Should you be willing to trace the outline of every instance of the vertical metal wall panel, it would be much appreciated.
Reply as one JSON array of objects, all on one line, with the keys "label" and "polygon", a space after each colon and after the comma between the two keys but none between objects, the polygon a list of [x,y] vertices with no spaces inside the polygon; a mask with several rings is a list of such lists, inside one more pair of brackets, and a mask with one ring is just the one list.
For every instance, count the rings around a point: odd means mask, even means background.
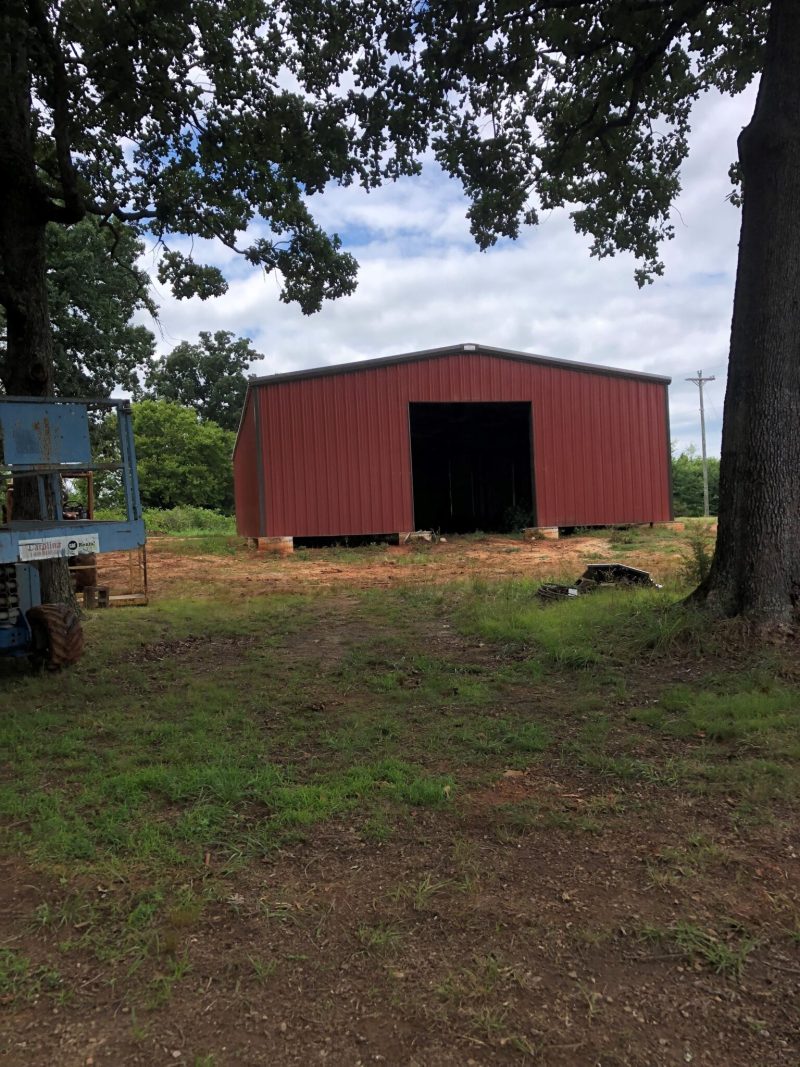
[{"label": "vertical metal wall panel", "polygon": [[[547,526],[600,525],[668,520],[671,516],[667,462],[665,383],[524,361],[478,352],[455,353],[313,377],[254,384],[249,396],[259,404],[268,535],[280,536],[327,536],[396,532],[414,528],[408,407],[410,402],[531,402],[532,408],[534,476],[538,525]],[[246,414],[235,454],[237,527],[245,535],[258,518],[252,421]]]},{"label": "vertical metal wall panel", "polygon": [[237,531],[240,536],[257,537],[259,533],[259,492],[255,428],[254,423],[254,405],[258,397],[258,390],[249,390],[233,457],[234,481],[234,495]]}]

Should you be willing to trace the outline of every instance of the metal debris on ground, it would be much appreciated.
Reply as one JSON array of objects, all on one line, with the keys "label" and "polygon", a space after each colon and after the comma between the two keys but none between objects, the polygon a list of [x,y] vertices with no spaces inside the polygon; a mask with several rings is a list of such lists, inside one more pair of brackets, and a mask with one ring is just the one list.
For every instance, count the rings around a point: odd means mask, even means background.
[{"label": "metal debris on ground", "polygon": [[574,598],[599,589],[612,586],[636,586],[652,588],[662,588],[654,582],[649,572],[622,563],[610,562],[590,564],[580,578],[571,586],[550,583],[542,585],[537,591],[536,596],[544,600],[554,600]]},{"label": "metal debris on ground", "polygon": [[576,597],[581,594],[577,587],[572,587],[556,584],[543,584],[537,591],[536,596],[541,599],[548,600],[566,599],[572,597]]},{"label": "metal debris on ground", "polygon": [[406,533],[402,540],[403,545],[412,542],[417,542],[422,541],[430,543],[438,539],[432,530],[418,530]]}]

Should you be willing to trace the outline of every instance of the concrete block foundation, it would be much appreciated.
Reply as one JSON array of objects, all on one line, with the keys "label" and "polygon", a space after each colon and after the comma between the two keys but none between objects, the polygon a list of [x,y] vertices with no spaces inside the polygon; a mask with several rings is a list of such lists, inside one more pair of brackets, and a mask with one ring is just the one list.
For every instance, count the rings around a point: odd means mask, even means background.
[{"label": "concrete block foundation", "polygon": [[253,547],[262,552],[269,552],[280,555],[284,555],[293,554],[294,548],[293,537],[260,537],[253,540]]}]

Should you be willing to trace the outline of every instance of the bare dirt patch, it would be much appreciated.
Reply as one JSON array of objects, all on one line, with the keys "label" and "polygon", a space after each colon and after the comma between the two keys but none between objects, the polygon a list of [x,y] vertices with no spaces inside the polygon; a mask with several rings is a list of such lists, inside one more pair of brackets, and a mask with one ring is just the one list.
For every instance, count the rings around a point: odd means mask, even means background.
[{"label": "bare dirt patch", "polygon": [[[797,949],[777,944],[783,916],[764,902],[797,890],[780,836],[746,850],[725,825],[687,804],[667,813],[659,807],[626,812],[619,825],[593,835],[550,826],[501,842],[484,819],[416,817],[398,828],[389,846],[372,845],[345,823],[318,830],[304,843],[234,876],[207,871],[216,899],[191,923],[162,931],[166,948],[155,963],[154,982],[183,960],[188,968],[164,1007],[132,1009],[102,963],[71,957],[60,977],[78,992],[62,1006],[45,989],[15,1011],[0,1063],[129,1063],[298,1064],[318,1061],[335,1064],[625,1064],[794,1065],[798,1051],[795,1006],[800,987]],[[649,872],[668,841],[684,840],[701,827],[732,850],[714,892],[688,877],[682,885],[654,886]],[[668,939],[678,921],[710,934],[731,955],[742,948],[738,922],[757,934],[741,976],[718,973],[708,961]],[[59,893],[34,872],[19,867],[3,880],[26,881],[27,895],[14,897],[5,915],[15,924],[14,944],[47,966],[41,938],[25,931],[33,904]]]},{"label": "bare dirt patch", "polygon": [[[444,543],[380,546],[373,549],[302,549],[287,558],[249,549],[233,538],[230,553],[220,554],[193,552],[191,539],[150,538],[148,544],[148,574],[151,596],[167,598],[186,592],[194,596],[249,596],[271,591],[290,592],[319,588],[351,587],[355,588],[388,587],[409,584],[445,583],[472,578],[494,581],[515,578],[539,578],[555,575],[578,577],[589,560],[613,560],[621,553],[607,536],[569,536],[556,541],[522,541],[516,538],[488,534],[480,539],[453,537]],[[676,561],[645,541],[642,546],[625,552],[625,561],[651,571],[660,582],[675,574]],[[129,569],[126,556],[102,556],[99,581],[121,589],[128,580]]]}]

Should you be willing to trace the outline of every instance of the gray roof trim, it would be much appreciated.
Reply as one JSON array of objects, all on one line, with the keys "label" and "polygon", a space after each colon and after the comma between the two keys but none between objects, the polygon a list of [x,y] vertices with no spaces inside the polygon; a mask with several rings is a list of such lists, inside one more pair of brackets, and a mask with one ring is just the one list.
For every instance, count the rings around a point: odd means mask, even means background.
[{"label": "gray roof trim", "polygon": [[455,345],[357,361],[258,377],[249,379],[249,385],[267,385],[285,382],[360,371],[389,365],[474,352],[524,362],[556,367],[561,369],[669,384],[672,378],[653,374],[572,361],[525,352],[487,346],[476,343],[464,343]]}]

